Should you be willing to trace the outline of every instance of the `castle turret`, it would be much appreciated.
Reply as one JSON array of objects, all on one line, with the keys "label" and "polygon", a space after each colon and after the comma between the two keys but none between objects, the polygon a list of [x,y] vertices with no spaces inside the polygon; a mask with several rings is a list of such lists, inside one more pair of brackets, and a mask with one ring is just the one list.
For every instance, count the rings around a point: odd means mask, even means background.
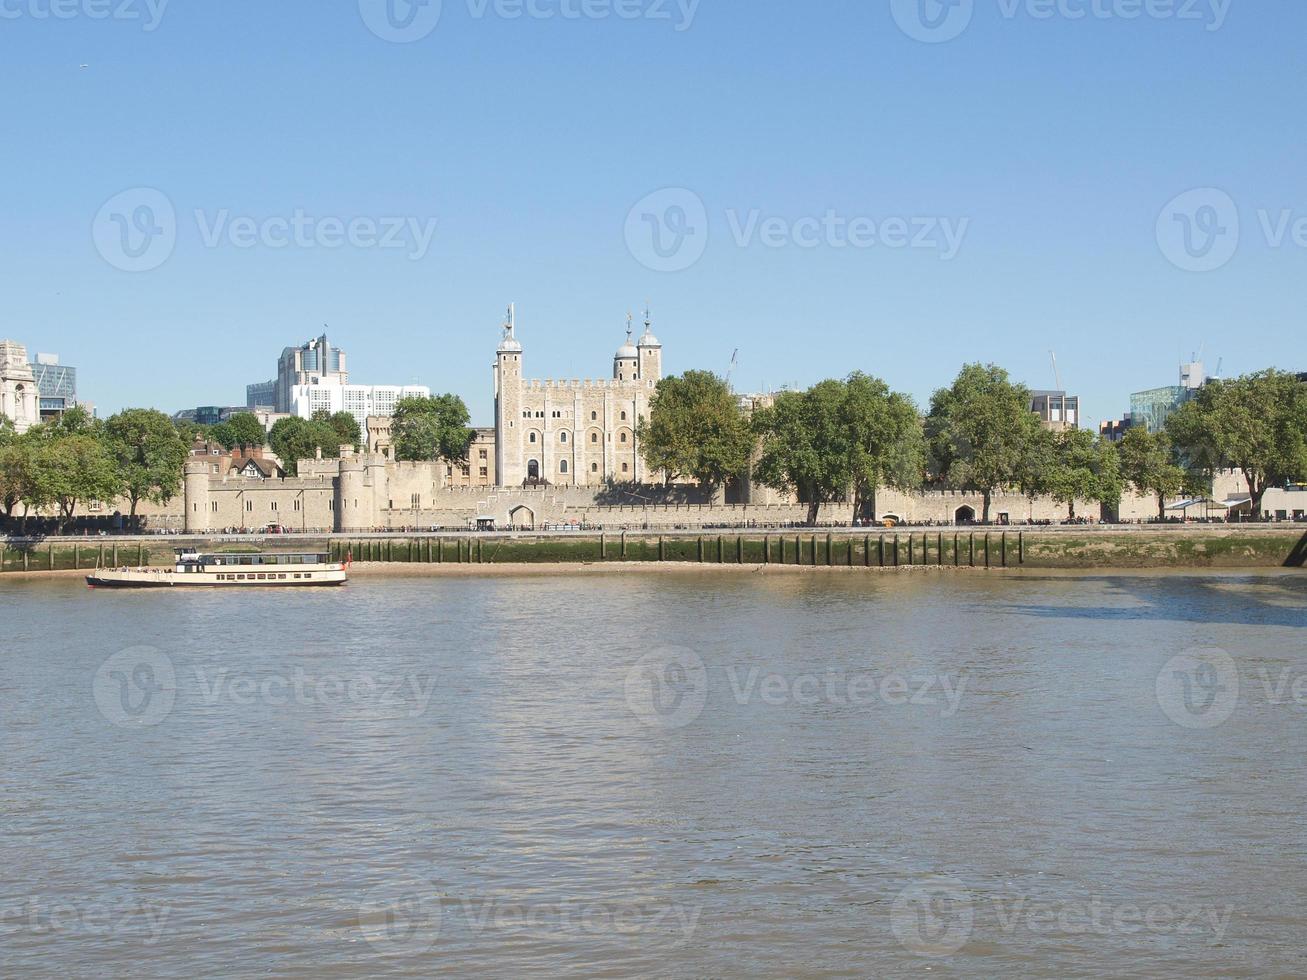
[{"label": "castle turret", "polygon": [[184,465],[183,488],[184,530],[189,533],[202,533],[211,530],[213,522],[213,508],[210,491],[211,463],[206,460],[188,460]]},{"label": "castle turret", "polygon": [[361,458],[354,457],[340,461],[335,494],[335,523],[337,532],[358,532],[371,530],[375,524],[372,488],[367,484],[365,463]]},{"label": "castle turret", "polygon": [[522,415],[522,346],[515,336],[515,307],[509,305],[507,319],[503,326],[504,334],[497,352],[495,368],[496,460],[495,484],[501,486],[519,485],[524,481],[522,444],[524,429]]},{"label": "castle turret", "polygon": [[614,359],[613,378],[620,381],[630,381],[637,380],[639,376],[639,352],[635,346],[632,339],[633,328],[632,323],[633,318],[628,313],[627,324],[627,335],[625,343],[615,353]]},{"label": "castle turret", "polygon": [[651,326],[651,314],[646,306],[644,317],[644,332],[638,344],[639,376],[642,380],[660,381],[662,377],[662,345],[652,333]]}]

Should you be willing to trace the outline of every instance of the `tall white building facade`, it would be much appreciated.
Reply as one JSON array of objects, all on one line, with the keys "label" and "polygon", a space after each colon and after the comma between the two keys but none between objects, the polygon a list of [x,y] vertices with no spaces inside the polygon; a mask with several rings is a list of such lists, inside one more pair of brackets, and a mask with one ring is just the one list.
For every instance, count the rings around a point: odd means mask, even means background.
[{"label": "tall white building facade", "polygon": [[20,434],[40,421],[38,388],[32,366],[29,362],[26,347],[12,340],[0,340],[0,414],[10,419]]},{"label": "tall white building facade", "polygon": [[407,397],[430,397],[430,389],[425,386],[411,385],[401,386],[383,385],[371,386],[325,381],[320,383],[292,385],[289,391],[289,414],[310,420],[317,411],[325,411],[331,414],[344,411],[353,415],[358,422],[361,434],[366,437],[368,416],[387,417],[393,415],[397,401]]}]

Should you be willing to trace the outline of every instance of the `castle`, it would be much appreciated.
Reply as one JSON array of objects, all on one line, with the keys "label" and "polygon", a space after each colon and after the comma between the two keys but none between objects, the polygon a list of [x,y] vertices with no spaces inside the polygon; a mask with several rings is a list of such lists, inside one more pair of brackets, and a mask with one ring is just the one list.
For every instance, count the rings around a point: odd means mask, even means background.
[{"label": "castle", "polygon": [[614,355],[611,379],[559,381],[523,379],[523,348],[516,336],[514,308],[510,306],[494,368],[496,485],[503,487],[546,484],[596,487],[612,483],[646,483],[647,468],[638,449],[637,424],[646,417],[658,382],[662,377],[662,347],[652,332],[651,317],[646,310],[643,333],[637,344],[632,341],[632,321],[628,315],[627,338]]},{"label": "castle", "polygon": [[[197,533],[278,525],[288,531],[360,533],[374,530],[483,527],[532,529],[561,524],[612,527],[686,528],[750,522],[766,525],[802,523],[808,507],[743,478],[733,502],[706,498],[696,485],[661,486],[641,457],[637,428],[647,415],[663,371],[662,350],[647,312],[638,342],[629,317],[626,340],[614,353],[612,378],[583,381],[525,380],[522,351],[511,306],[494,362],[495,427],[476,430],[465,461],[400,462],[390,458],[388,420],[369,418],[367,452],[343,446],[340,457],[299,460],[297,477],[282,477],[270,469],[228,466],[216,457],[196,454],[186,463],[181,494],[162,507],[142,502],[137,512],[151,526]],[[945,523],[974,521],[983,508],[980,494],[958,491],[903,493],[880,491],[877,517]],[[1008,493],[994,496],[993,513],[998,521],[1055,520],[1066,515],[1065,504]],[[1128,494],[1121,502],[1120,517],[1133,519],[1155,516],[1155,502]],[[849,523],[853,517],[850,503],[824,506],[821,521]],[[6,398],[28,393],[26,379],[16,377],[9,357]],[[105,517],[123,506],[91,501],[77,513]],[[1097,505],[1081,502],[1077,511],[1097,514]]]}]

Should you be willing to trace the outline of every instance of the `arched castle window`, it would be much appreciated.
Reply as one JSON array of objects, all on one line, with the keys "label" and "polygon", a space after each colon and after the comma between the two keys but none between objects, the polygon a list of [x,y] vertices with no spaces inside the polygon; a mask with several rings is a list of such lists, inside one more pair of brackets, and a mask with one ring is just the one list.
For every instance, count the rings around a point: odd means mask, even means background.
[{"label": "arched castle window", "polygon": [[624,410],[622,413],[621,411],[620,417],[621,421],[626,421],[627,419],[627,414]]},{"label": "arched castle window", "polygon": [[592,411],[590,414],[591,420],[593,421],[597,420],[597,411]]},{"label": "arched castle window", "polygon": [[625,431],[620,434],[620,442],[624,444],[627,442],[627,435]]},{"label": "arched castle window", "polygon": [[592,444],[597,444],[599,441],[599,437],[597,432],[591,432],[591,440]]},{"label": "arched castle window", "polygon": [[591,472],[593,473],[598,472],[598,463],[591,463]]},{"label": "arched castle window", "polygon": [[568,441],[568,435],[566,431],[560,431],[560,442],[565,443]]},{"label": "arched castle window", "polygon": [[560,461],[560,468],[559,466],[560,473],[566,474],[568,471],[568,461],[564,459]]},{"label": "arched castle window", "polygon": [[623,463],[622,466],[622,471],[623,473],[627,473],[629,469],[629,468],[627,463]]},{"label": "arched castle window", "polygon": [[532,432],[529,436],[529,442],[533,444],[537,442],[536,432]]}]

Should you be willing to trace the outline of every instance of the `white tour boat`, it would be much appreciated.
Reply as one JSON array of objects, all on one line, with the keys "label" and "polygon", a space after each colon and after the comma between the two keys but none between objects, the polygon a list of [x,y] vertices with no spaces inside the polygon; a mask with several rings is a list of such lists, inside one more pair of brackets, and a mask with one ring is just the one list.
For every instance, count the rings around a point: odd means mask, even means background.
[{"label": "white tour boat", "polygon": [[329,555],[317,553],[201,554],[193,548],[177,549],[177,557],[173,567],[119,568],[100,568],[86,577],[89,587],[111,588],[226,587],[340,586],[347,582],[349,561],[333,561]]}]

